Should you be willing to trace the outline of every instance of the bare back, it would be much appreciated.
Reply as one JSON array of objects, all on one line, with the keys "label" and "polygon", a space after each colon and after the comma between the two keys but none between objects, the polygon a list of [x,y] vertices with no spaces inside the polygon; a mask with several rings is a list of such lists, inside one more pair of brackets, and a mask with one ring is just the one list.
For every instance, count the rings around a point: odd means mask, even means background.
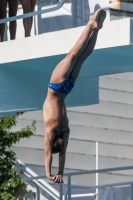
[{"label": "bare back", "polygon": [[47,129],[51,129],[54,131],[52,132],[61,133],[67,131],[68,127],[68,120],[66,110],[65,104],[64,102],[66,95],[62,93],[58,93],[53,91],[50,89],[48,89],[48,93],[45,101],[43,107],[43,113],[45,128]]}]

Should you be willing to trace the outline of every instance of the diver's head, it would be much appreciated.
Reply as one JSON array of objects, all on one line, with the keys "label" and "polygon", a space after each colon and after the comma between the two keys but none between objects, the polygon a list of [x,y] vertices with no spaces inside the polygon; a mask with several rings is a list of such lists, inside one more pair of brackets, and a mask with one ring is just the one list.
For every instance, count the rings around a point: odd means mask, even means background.
[{"label": "diver's head", "polygon": [[53,142],[52,152],[53,154],[58,153],[63,150],[64,146],[64,144],[63,137],[60,135],[56,135]]}]

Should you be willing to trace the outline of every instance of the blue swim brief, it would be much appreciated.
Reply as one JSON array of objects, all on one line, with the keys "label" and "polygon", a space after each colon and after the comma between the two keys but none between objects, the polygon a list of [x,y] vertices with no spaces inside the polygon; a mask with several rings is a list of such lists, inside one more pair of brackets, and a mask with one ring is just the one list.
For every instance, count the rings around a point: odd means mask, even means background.
[{"label": "blue swim brief", "polygon": [[75,84],[75,82],[69,78],[67,79],[63,82],[59,83],[50,83],[48,84],[48,88],[52,89],[53,91],[67,94],[70,93]]}]

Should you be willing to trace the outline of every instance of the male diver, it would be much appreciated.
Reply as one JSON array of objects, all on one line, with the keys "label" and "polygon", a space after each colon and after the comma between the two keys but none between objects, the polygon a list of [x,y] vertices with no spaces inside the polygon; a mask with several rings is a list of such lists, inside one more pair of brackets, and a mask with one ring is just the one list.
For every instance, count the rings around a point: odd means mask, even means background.
[{"label": "male diver", "polygon": [[[48,90],[46,99],[44,103],[43,108],[44,123],[46,132],[44,141],[45,149],[45,164],[46,174],[49,179],[55,183],[63,182],[63,173],[65,162],[66,151],[70,132],[65,103],[65,98],[71,91],[74,86],[82,66],[85,60],[93,51],[97,38],[98,33],[101,28],[106,17],[106,11],[102,9],[98,9],[93,15],[90,19],[85,28],[83,32],[74,46],[69,52],[66,56],[55,68],[51,76],[50,82],[48,85]],[[51,172],[52,158],[52,153],[59,153],[59,167],[57,175],[53,176]]]}]

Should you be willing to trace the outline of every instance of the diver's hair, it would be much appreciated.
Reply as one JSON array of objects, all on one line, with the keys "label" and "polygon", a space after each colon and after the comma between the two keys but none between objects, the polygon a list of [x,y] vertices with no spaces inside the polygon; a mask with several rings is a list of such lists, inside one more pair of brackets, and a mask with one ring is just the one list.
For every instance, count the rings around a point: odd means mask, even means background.
[{"label": "diver's hair", "polygon": [[56,135],[53,142],[52,152],[53,154],[58,153],[62,150],[63,150],[64,144],[64,143],[63,139],[61,135]]}]

